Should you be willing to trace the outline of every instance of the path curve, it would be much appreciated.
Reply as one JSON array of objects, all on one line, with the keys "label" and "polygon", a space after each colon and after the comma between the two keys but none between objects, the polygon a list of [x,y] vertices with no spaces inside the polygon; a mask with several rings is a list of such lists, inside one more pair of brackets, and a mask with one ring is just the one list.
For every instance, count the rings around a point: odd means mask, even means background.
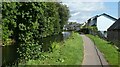
[{"label": "path curve", "polygon": [[104,65],[108,66],[108,64],[102,54],[97,48],[91,40],[91,39],[86,36],[82,34],[81,35],[83,40],[84,50],[84,57],[82,65],[100,65],[100,67],[104,67]]}]

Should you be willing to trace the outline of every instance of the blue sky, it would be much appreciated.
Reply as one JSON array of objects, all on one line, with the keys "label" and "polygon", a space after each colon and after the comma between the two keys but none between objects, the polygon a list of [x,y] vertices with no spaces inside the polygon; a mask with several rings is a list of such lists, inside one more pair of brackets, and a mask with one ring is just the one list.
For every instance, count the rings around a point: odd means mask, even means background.
[{"label": "blue sky", "polygon": [[106,1],[100,0],[95,0],[92,2],[90,2],[86,0],[81,1],[79,0],[74,1],[76,0],[71,1],[73,0],[69,1],[70,2],[66,1],[63,1],[63,4],[65,4],[69,7],[70,11],[70,13],[71,17],[70,17],[69,21],[74,21],[79,23],[83,23],[88,19],[96,15],[101,15],[99,14],[105,13],[112,16],[116,18],[118,18],[118,0],[113,0],[115,1],[109,0],[111,1],[105,0]]},{"label": "blue sky", "polygon": [[107,13],[117,18],[118,18],[118,2],[104,2],[104,4],[107,9],[104,11],[103,12]]}]

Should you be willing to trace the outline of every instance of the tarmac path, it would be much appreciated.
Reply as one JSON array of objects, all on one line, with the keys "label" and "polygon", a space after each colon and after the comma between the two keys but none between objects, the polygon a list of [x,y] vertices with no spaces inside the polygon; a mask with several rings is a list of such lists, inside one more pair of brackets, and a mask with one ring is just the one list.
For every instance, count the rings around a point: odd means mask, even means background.
[{"label": "tarmac path", "polygon": [[82,34],[81,35],[83,39],[84,51],[84,57],[82,65],[84,66],[85,65],[95,65],[93,66],[98,65],[97,67],[99,66],[100,67],[107,67],[105,66],[109,67],[108,64],[103,56],[103,54],[98,50],[96,46],[95,46],[93,41],[91,41],[91,39],[86,36]]}]

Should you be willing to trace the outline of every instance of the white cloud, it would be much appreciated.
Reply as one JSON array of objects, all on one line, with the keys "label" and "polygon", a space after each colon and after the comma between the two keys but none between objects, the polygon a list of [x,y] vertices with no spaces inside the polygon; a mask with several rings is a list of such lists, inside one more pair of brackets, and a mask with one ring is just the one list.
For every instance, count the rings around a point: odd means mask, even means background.
[{"label": "white cloud", "polygon": [[[71,17],[69,20],[69,21],[72,20],[77,21],[81,23],[86,21],[88,18],[92,17],[92,13],[99,11],[105,10],[107,8],[105,7],[103,2],[99,2],[102,0],[95,0],[98,2],[78,2],[78,0],[74,0],[73,2],[68,2],[64,1],[66,2],[63,1],[63,4],[65,4],[69,7],[70,11]],[[80,1],[81,0],[79,0],[79,1]]]},{"label": "white cloud", "polygon": [[71,14],[71,16],[75,16],[80,14],[80,12],[76,12],[76,13]]},{"label": "white cloud", "polygon": [[79,22],[76,20],[68,20],[71,22]]}]

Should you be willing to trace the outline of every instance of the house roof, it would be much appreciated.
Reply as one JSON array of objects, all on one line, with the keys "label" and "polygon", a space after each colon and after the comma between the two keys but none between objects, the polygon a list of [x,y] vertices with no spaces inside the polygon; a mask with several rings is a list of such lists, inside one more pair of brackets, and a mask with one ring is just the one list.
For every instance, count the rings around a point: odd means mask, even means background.
[{"label": "house roof", "polygon": [[93,17],[90,18],[93,19],[94,19],[100,16],[97,15]]},{"label": "house roof", "polygon": [[119,29],[120,31],[120,17],[115,23],[108,28],[108,30],[118,30]]},{"label": "house roof", "polygon": [[[117,21],[117,19],[105,13],[99,15],[97,15],[88,19],[86,24],[84,25],[92,23],[91,22],[91,20],[97,20],[97,18],[100,18],[98,17],[103,16],[111,20],[116,21]],[[96,25],[96,22],[93,23],[93,21],[91,26],[94,25]]]},{"label": "house roof", "polygon": [[100,15],[97,17],[104,16],[114,21],[118,20],[117,19],[107,14],[104,13]]}]

